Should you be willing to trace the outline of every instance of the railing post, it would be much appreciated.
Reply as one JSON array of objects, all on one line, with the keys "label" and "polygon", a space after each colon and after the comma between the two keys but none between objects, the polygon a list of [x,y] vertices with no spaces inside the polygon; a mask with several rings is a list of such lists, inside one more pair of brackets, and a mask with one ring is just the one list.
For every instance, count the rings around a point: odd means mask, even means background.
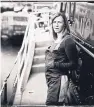
[{"label": "railing post", "polygon": [[5,83],[4,92],[4,103],[6,106],[7,102],[7,82]]},{"label": "railing post", "polygon": [[60,12],[64,11],[63,10],[63,2],[61,2],[60,8]]},{"label": "railing post", "polygon": [[69,20],[71,20],[71,1],[69,4]]}]

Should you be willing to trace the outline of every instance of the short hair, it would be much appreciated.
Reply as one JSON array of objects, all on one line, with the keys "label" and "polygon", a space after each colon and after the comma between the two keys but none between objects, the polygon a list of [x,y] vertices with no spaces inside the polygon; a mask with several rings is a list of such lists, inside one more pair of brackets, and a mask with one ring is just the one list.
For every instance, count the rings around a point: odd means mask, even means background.
[{"label": "short hair", "polygon": [[[61,17],[63,18],[64,22],[64,30],[68,30],[67,31],[69,34],[70,32],[68,21],[66,16],[64,12],[60,13],[62,12],[57,12],[59,13],[56,13],[52,19],[52,25],[54,20],[56,17],[62,16]],[[52,26],[52,30],[53,38],[56,39],[57,37],[57,33],[55,33],[53,29],[53,24]]]}]

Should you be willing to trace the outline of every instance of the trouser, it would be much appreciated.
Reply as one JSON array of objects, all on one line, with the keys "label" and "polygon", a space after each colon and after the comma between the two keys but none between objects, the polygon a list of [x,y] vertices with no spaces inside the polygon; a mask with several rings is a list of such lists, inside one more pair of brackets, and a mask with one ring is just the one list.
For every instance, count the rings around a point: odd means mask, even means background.
[{"label": "trouser", "polygon": [[[61,76],[66,79],[62,79],[66,82],[65,83],[63,82],[64,83],[62,86],[62,80],[61,83],[61,87],[60,91],[59,100],[60,104],[67,105],[81,105],[81,103],[80,96],[78,92],[78,87],[71,81],[73,80],[68,80],[67,76]],[[60,97],[61,97],[61,98],[60,99]]]},{"label": "trouser", "polygon": [[[69,81],[65,82],[64,86],[63,84],[63,88],[61,88],[61,82],[62,84],[61,79],[61,77],[62,75],[58,73],[48,72],[44,73],[46,74],[45,77],[46,75],[46,80],[48,88],[47,95],[46,105],[65,105],[63,104],[68,105],[80,105],[81,102],[80,101],[79,95],[77,91],[75,86],[72,81]],[[60,94],[62,94],[62,98],[60,102],[59,103]],[[62,93],[60,93],[60,89],[62,89]]]},{"label": "trouser", "polygon": [[44,74],[46,74],[45,77],[46,75],[46,80],[48,88],[47,95],[46,105],[63,105],[64,98],[66,94],[65,95],[67,86],[68,80],[67,82],[66,78],[63,78],[66,76],[61,76],[63,75],[57,72],[48,71]]},{"label": "trouser", "polygon": [[45,77],[46,75],[46,80],[48,88],[47,94],[46,105],[58,105],[58,102],[60,90],[61,79],[61,75],[56,73],[48,72],[44,73],[46,74]]},{"label": "trouser", "polygon": [[65,105],[81,105],[81,101],[80,98],[76,85],[73,85],[75,84],[71,81],[69,81],[69,83],[66,96],[65,101]]}]

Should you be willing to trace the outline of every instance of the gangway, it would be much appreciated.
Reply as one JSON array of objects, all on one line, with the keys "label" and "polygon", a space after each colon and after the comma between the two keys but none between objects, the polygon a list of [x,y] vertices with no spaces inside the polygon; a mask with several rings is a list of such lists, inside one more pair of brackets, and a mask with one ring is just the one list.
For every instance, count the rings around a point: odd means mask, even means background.
[{"label": "gangway", "polygon": [[[45,58],[45,54],[44,56],[45,51],[50,43],[52,42],[52,40],[49,34],[49,32],[46,32],[48,33],[46,36],[46,33],[42,35],[38,34],[39,32],[35,35],[35,31],[34,26],[35,18],[33,14],[31,14],[30,19],[28,23],[25,34],[23,41],[22,46],[19,52],[18,53],[17,60],[16,58],[15,64],[19,65],[18,66],[18,70],[17,74],[15,78],[14,84],[13,84],[16,89],[15,95],[13,103],[13,105],[44,105],[45,103],[47,93],[47,89],[45,77],[45,62],[44,64]],[[92,56],[94,60],[94,54],[89,51],[76,41],[75,41],[79,47],[80,46],[85,51],[86,51],[88,55]],[[4,87],[5,85],[6,83],[6,79],[3,85]],[[0,94],[2,93],[3,87]],[[33,20],[31,20],[32,17]],[[8,75],[7,79],[9,77]]]}]

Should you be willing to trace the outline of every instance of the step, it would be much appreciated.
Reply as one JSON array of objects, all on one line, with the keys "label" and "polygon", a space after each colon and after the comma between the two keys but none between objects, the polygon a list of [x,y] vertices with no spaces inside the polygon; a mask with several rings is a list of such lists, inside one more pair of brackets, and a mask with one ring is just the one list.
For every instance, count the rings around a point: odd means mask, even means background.
[{"label": "step", "polygon": [[43,64],[39,64],[33,65],[31,70],[32,74],[34,72],[40,73],[38,72],[45,72],[45,63],[41,63]]},{"label": "step", "polygon": [[41,30],[40,28],[37,32],[36,30],[35,36],[35,40],[38,41],[45,41],[43,40],[47,41],[48,39],[48,41],[53,39],[53,37],[48,33],[50,32],[41,32]]},{"label": "step", "polygon": [[36,48],[41,47],[43,47],[51,45],[52,41],[51,40],[49,41],[36,41],[35,46]]},{"label": "step", "polygon": [[23,93],[23,98],[22,96],[21,104],[22,106],[27,105],[31,107],[31,106],[34,107],[44,107],[45,101],[46,103],[47,91],[47,86],[46,82],[45,73],[43,72],[39,73],[33,73],[27,84]]},{"label": "step", "polygon": [[45,62],[45,55],[40,55],[38,56],[34,56],[33,63],[34,64],[40,64]]},{"label": "step", "polygon": [[43,47],[39,48],[35,48],[34,56],[35,55],[44,55],[45,54],[45,50],[49,47]]}]

